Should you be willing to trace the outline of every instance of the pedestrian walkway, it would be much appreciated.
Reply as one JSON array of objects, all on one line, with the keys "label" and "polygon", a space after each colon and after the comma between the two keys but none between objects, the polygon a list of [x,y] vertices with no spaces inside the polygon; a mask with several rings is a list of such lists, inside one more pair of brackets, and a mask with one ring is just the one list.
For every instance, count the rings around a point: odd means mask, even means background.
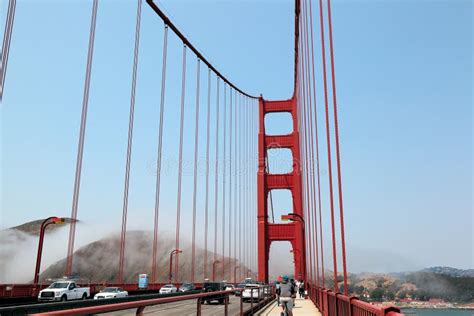
[{"label": "pedestrian walkway", "polygon": [[[310,299],[296,299],[296,305],[293,309],[293,316],[304,316],[308,315],[315,316],[320,316],[322,315]],[[281,307],[277,306],[277,302],[276,300],[266,308],[255,315],[268,316],[280,316],[281,311]]]}]

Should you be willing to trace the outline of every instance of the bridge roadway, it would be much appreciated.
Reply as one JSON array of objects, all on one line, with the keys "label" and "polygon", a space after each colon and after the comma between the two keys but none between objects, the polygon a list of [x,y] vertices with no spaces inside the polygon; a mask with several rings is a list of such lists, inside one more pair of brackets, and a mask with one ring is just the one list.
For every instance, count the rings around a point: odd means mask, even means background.
[{"label": "bridge roadway", "polygon": [[[196,315],[196,300],[190,300],[146,307],[143,313],[145,315],[161,315],[192,316]],[[295,316],[321,316],[320,311],[315,306],[311,300],[297,299],[293,312]],[[211,305],[205,304],[202,305],[202,315],[211,316],[224,315],[224,305],[222,304],[212,303]],[[276,299],[261,310],[255,313],[255,315],[266,316],[280,316],[281,310],[277,305]],[[240,301],[239,297],[231,296],[228,308],[228,315],[239,315],[240,311]],[[130,309],[132,310],[117,311],[112,313],[115,315],[130,316],[135,315],[137,309]],[[243,307],[244,311],[250,309],[250,303],[243,302]]]},{"label": "bridge roadway", "polygon": [[[196,315],[197,305],[197,300],[196,299],[156,305],[146,307],[142,314],[146,315],[161,315],[192,316]],[[210,304],[202,304],[201,307],[202,315],[211,316],[218,315],[220,316],[224,314],[225,305],[213,302]],[[228,312],[229,315],[240,315],[240,298],[232,295],[229,297]],[[123,316],[130,315],[136,315],[136,309],[128,309],[130,310],[116,311],[107,314],[119,315]],[[243,310],[245,311],[251,308],[251,304],[247,302],[243,302]]]}]

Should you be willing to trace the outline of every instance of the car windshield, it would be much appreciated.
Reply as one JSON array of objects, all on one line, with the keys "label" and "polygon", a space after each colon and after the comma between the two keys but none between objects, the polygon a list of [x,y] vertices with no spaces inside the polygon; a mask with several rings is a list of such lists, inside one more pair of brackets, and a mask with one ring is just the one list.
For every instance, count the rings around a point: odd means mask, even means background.
[{"label": "car windshield", "polygon": [[164,288],[171,288],[174,286],[169,284],[167,285],[165,285]]},{"label": "car windshield", "polygon": [[67,288],[69,283],[67,282],[55,282],[48,287],[50,288]]},{"label": "car windshield", "polygon": [[104,292],[111,293],[118,292],[118,289],[116,288],[108,287],[110,288],[105,288],[100,292]]},{"label": "car windshield", "polygon": [[237,287],[240,288],[244,288],[245,286],[245,284],[238,284]]},{"label": "car windshield", "polygon": [[182,283],[182,287],[190,287],[193,285],[189,283],[184,283],[183,285]]}]

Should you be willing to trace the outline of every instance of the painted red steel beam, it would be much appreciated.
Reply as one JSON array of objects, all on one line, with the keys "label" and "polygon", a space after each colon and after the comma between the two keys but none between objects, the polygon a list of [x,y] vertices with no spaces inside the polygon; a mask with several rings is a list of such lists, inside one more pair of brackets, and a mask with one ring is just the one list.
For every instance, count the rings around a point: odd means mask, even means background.
[{"label": "painted red steel beam", "polygon": [[257,99],[258,97],[248,94],[243,91],[236,86],[231,82],[223,75],[203,56],[192,44],[164,13],[154,2],[153,0],[146,0],[149,6],[158,14],[165,24],[169,26],[174,32],[183,42],[190,49],[195,53],[197,57],[203,61],[212,71],[226,83],[237,91],[248,97],[252,98]]},{"label": "painted red steel beam", "polygon": [[293,138],[293,134],[288,134],[290,135],[265,135],[265,145],[267,149],[274,148],[278,148],[276,149],[283,148],[287,148],[292,149],[294,145]]}]

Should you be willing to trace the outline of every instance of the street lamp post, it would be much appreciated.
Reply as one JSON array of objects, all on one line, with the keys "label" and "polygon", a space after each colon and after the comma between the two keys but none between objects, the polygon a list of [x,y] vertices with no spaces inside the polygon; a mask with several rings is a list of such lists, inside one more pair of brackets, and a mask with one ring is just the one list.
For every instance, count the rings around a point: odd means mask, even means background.
[{"label": "street lamp post", "polygon": [[170,255],[170,259],[169,274],[169,283],[173,282],[172,281],[172,273],[173,259],[173,255],[178,254],[176,253],[181,253],[183,252],[179,249],[173,249],[175,250],[171,251]]},{"label": "street lamp post", "polygon": [[[281,220],[288,221],[298,221],[304,224],[305,222],[304,218],[300,215],[295,213],[289,213],[289,214],[281,216]],[[296,218],[298,219],[295,219]]]},{"label": "street lamp post", "polygon": [[39,275],[42,256],[43,245],[44,239],[44,235],[46,227],[51,224],[60,224],[64,223],[64,218],[54,217],[49,217],[42,222],[40,229],[39,240],[35,270],[34,279],[34,284],[38,284],[39,280]]},{"label": "street lamp post", "polygon": [[[288,221],[297,221],[301,223],[302,224],[301,227],[303,237],[305,234],[305,222],[304,218],[300,215],[295,213],[288,213],[287,215],[283,215],[281,216],[281,220]],[[300,264],[301,266],[303,264],[301,260],[300,259]],[[299,275],[299,279],[303,278],[301,277],[303,276]],[[300,265],[300,273],[301,275],[301,270],[302,270]],[[295,249],[298,251],[299,251],[299,249]]]},{"label": "street lamp post", "polygon": [[235,266],[234,269],[234,283],[238,283],[235,281],[237,280],[236,277],[236,270],[241,268],[239,267],[241,266]]},{"label": "street lamp post", "polygon": [[215,260],[213,263],[212,274],[212,280],[215,281],[215,276],[216,264],[220,263],[220,261],[219,260]]}]

